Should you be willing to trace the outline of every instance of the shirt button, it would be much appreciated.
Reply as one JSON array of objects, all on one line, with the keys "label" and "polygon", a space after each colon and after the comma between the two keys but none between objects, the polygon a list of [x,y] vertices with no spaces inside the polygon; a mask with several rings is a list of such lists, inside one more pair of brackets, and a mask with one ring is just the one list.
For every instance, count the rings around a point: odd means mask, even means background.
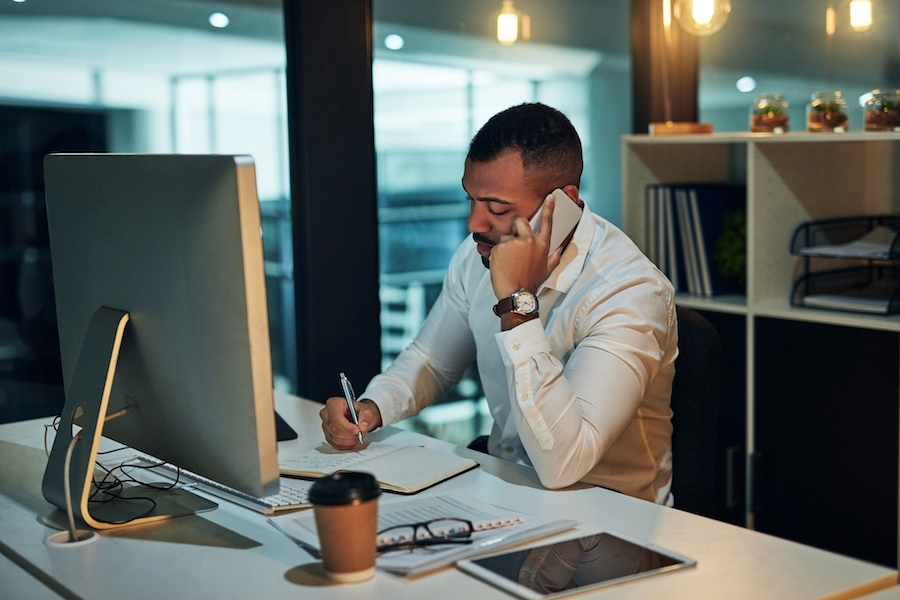
[{"label": "shirt button", "polygon": [[528,400],[528,395],[524,393],[520,395],[520,401],[524,402]]},{"label": "shirt button", "polygon": [[520,349],[521,345],[521,344],[517,342],[515,343],[514,343],[512,347],[514,351],[518,351]]},{"label": "shirt button", "polygon": [[513,447],[509,445],[508,445],[504,447],[504,452],[508,454],[511,454],[513,451]]}]

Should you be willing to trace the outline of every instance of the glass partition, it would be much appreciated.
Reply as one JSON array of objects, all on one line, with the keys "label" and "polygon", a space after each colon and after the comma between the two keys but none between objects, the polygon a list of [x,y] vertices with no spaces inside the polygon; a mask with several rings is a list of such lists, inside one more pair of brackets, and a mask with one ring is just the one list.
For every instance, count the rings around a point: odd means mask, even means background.
[{"label": "glass partition", "polygon": [[0,189],[0,422],[57,414],[63,399],[41,169],[44,154],[55,151],[85,151],[161,153],[229,153],[253,155],[256,164],[263,222],[275,386],[292,392],[296,383],[296,362],[285,120],[284,50],[280,8],[232,8],[233,31],[216,29],[205,20],[211,11],[191,3],[152,1],[128,5],[98,0],[84,3],[51,2],[2,2],[0,11]]}]

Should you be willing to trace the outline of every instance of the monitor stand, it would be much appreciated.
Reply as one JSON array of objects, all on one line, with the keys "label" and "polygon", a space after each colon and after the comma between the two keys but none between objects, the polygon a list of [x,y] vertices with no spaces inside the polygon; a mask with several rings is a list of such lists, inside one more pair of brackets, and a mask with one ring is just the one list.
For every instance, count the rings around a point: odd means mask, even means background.
[{"label": "monitor stand", "polygon": [[[127,312],[100,306],[91,319],[66,398],[59,425],[42,482],[42,491],[46,500],[65,511],[71,510],[75,516],[94,529],[107,529],[123,525],[149,522],[211,510],[218,505],[178,488],[163,490],[137,485],[128,487],[118,494],[122,499],[111,498],[92,508],[90,504],[95,463],[105,421],[128,412],[128,407],[107,416],[108,405],[123,335],[130,316]],[[149,501],[130,499],[135,497],[152,498],[155,506]],[[76,419],[83,429],[75,434]]]}]

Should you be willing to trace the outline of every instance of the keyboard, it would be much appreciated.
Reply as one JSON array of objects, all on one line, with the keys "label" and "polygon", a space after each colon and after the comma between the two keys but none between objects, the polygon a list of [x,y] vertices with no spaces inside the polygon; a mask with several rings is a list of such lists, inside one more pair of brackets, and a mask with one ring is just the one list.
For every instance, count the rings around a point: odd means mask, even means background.
[{"label": "keyboard", "polygon": [[178,468],[149,455],[138,454],[137,458],[158,468],[153,470],[173,480],[177,477],[180,481],[185,481],[195,485],[198,489],[235,504],[269,515],[275,514],[279,512],[311,507],[308,497],[308,492],[313,482],[282,477],[280,479],[281,488],[277,494],[264,497],[256,497],[183,469]]}]

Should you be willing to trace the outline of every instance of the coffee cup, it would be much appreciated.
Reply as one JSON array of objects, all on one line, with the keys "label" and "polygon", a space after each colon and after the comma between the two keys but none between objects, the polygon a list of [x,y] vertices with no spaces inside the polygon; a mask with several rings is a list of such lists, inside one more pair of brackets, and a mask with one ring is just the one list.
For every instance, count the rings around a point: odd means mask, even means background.
[{"label": "coffee cup", "polygon": [[324,570],[332,581],[343,583],[363,581],[373,577],[375,570],[378,508],[377,499],[381,491],[373,475],[364,472],[340,471],[317,480],[309,490],[309,499],[313,506]]}]

